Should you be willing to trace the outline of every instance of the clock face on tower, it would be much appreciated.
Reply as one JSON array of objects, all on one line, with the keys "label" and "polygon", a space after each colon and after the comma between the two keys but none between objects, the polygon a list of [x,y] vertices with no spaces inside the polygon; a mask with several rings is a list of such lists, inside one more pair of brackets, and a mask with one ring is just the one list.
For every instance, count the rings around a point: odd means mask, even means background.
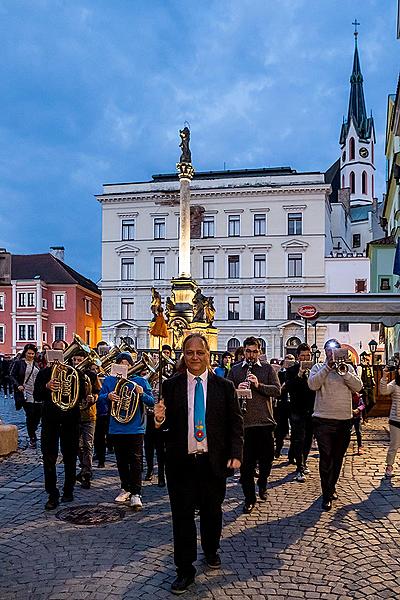
[{"label": "clock face on tower", "polygon": [[369,152],[367,148],[363,147],[361,147],[359,151],[360,156],[363,158],[367,158],[369,156]]}]

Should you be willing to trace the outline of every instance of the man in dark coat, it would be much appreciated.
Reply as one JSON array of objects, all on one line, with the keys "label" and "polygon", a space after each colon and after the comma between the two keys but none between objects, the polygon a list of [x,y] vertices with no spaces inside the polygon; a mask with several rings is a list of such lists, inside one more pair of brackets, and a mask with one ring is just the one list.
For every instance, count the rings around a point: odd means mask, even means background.
[{"label": "man in dark coat", "polygon": [[166,475],[172,513],[174,544],[174,557],[178,578],[172,583],[171,592],[181,594],[193,583],[196,570],[193,564],[197,557],[197,538],[195,520],[195,509],[199,507],[201,543],[207,565],[211,568],[219,568],[221,561],[218,552],[222,528],[222,505],[226,491],[226,476],[241,466],[243,438],[243,421],[237,397],[232,383],[213,374],[210,368],[210,351],[206,337],[194,332],[183,341],[183,371],[163,383],[163,398],[155,407],[156,427],[164,423],[166,450]]}]

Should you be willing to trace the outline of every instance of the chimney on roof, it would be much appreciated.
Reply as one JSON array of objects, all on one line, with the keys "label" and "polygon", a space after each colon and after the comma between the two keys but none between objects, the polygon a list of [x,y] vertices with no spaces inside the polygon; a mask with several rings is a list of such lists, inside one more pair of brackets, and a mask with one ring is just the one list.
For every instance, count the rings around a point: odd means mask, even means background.
[{"label": "chimney on roof", "polygon": [[55,257],[60,260],[64,262],[64,258],[65,250],[64,246],[53,246],[51,247],[50,248],[50,253]]},{"label": "chimney on roof", "polygon": [[11,282],[11,253],[7,252],[5,248],[0,248],[0,285],[9,285]]}]

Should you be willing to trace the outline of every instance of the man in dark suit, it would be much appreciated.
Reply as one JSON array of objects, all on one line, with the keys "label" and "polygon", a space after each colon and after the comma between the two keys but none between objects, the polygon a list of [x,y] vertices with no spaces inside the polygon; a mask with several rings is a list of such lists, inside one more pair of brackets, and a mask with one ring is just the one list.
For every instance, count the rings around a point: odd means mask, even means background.
[{"label": "man in dark suit", "polygon": [[177,577],[170,590],[176,594],[181,594],[193,583],[196,570],[193,564],[197,557],[197,535],[195,521],[195,508],[200,508],[200,525],[201,543],[207,565],[211,568],[219,568],[221,561],[218,552],[222,528],[222,504],[225,496],[227,475],[241,466],[243,439],[243,421],[237,397],[232,383],[213,374],[210,368],[210,351],[206,337],[194,332],[184,340],[182,351],[183,355],[182,371],[163,383],[163,398],[155,407],[155,417],[156,427],[164,424],[166,448],[166,474],[172,514],[174,543],[174,559],[177,570]]}]

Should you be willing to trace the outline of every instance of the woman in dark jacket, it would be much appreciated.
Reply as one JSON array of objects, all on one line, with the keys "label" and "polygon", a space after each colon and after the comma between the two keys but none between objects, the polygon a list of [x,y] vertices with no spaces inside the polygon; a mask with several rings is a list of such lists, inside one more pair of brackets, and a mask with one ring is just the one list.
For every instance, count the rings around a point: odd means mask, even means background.
[{"label": "woman in dark jacket", "polygon": [[23,407],[26,415],[26,424],[31,447],[36,448],[37,439],[36,433],[41,417],[41,404],[34,401],[33,394],[34,383],[39,370],[35,363],[37,352],[36,346],[32,344],[26,344],[23,351],[20,359],[14,362],[9,376],[14,387],[14,394],[16,409],[19,410]]}]

